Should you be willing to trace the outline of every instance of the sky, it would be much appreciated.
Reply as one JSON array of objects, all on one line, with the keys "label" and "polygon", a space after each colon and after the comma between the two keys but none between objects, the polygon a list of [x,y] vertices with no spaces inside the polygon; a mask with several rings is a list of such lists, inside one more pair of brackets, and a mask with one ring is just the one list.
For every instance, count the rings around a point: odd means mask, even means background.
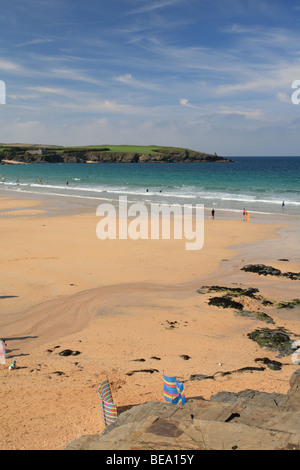
[{"label": "sky", "polygon": [[292,88],[293,81],[300,80],[300,0],[167,0],[5,0],[1,0],[0,33],[0,142],[63,145],[110,145],[114,144],[178,146],[225,156],[299,156],[300,105],[292,101],[292,95],[298,90]]}]

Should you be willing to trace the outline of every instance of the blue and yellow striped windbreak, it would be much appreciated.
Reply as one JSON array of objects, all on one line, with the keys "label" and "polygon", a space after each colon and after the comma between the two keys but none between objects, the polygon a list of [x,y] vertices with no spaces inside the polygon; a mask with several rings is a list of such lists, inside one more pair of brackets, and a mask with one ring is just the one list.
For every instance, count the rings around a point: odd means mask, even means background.
[{"label": "blue and yellow striped windbreak", "polygon": [[164,397],[165,401],[170,402],[176,404],[185,404],[186,402],[184,389],[182,383],[178,382],[177,381],[176,377],[172,377],[166,376],[163,372]]},{"label": "blue and yellow striped windbreak", "polygon": [[104,380],[100,385],[98,390],[100,405],[101,412],[103,421],[105,426],[109,425],[115,422],[117,418],[117,408],[113,401],[110,386],[108,380]]}]

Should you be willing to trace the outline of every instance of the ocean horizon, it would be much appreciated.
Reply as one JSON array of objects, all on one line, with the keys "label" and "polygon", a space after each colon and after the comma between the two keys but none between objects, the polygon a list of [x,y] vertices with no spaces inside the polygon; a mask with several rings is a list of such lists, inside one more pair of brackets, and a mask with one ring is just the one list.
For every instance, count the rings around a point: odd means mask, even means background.
[{"label": "ocean horizon", "polygon": [[112,201],[118,201],[119,196],[126,196],[128,202],[153,203],[173,205],[190,205],[203,204],[206,209],[224,210],[240,213],[244,208],[251,213],[270,214],[300,215],[300,188],[299,184],[300,166],[300,157],[271,157],[230,157],[235,161],[223,163],[151,163],[145,164],[121,163],[89,164],[74,163],[11,165],[2,165],[0,169],[0,189],[3,194],[7,190],[36,195],[54,195],[62,197],[69,196],[76,198]]}]

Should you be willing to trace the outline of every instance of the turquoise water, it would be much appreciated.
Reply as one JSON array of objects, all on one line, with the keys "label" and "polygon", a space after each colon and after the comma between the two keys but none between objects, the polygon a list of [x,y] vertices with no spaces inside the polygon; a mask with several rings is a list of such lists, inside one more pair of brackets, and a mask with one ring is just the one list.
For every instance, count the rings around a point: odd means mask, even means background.
[{"label": "turquoise water", "polygon": [[[0,189],[2,194],[6,189],[37,194],[51,194],[103,200],[118,200],[119,195],[127,196],[129,202],[155,202],[171,204],[190,205],[203,204],[208,209],[215,208],[216,212],[222,209],[239,212],[245,207],[249,212],[260,213],[300,215],[300,157],[234,157],[234,163],[229,163],[127,164],[52,164],[6,165],[0,166]],[[284,199],[285,206],[281,207]]]}]

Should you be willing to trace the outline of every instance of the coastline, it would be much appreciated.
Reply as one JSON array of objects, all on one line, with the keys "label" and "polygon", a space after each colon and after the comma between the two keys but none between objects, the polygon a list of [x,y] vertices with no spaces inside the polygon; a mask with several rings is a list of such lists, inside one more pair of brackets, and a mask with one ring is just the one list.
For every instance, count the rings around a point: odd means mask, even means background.
[{"label": "coastline", "polygon": [[[204,285],[233,285],[257,287],[265,297],[277,300],[290,300],[297,297],[298,281],[259,276],[239,270],[249,262],[270,264],[283,270],[300,270],[299,255],[296,250],[300,220],[296,217],[254,217],[249,224],[225,214],[223,219],[210,220],[206,211],[204,248],[198,252],[185,252],[183,240],[111,240],[101,246],[95,234],[97,220],[92,202],[72,201],[67,205],[56,198],[44,198],[40,206],[34,197],[16,200],[15,193],[6,201],[0,196],[0,223],[5,221],[0,236],[5,255],[2,259],[5,275],[1,300],[0,329],[8,345],[7,363],[16,357],[20,368],[12,373],[1,365],[0,376],[5,386],[1,418],[9,422],[0,445],[1,449],[24,448],[62,448],[71,440],[81,435],[101,432],[101,419],[98,404],[97,389],[102,377],[109,377],[117,406],[122,407],[154,399],[162,401],[161,371],[165,370],[184,379],[187,396],[209,396],[222,390],[237,391],[249,388],[286,393],[290,374],[297,369],[288,356],[284,361],[287,365],[280,371],[268,370],[243,374],[233,374],[225,378],[200,382],[188,381],[191,374],[213,374],[220,369],[230,371],[255,364],[255,358],[265,356],[275,359],[276,353],[263,350],[247,337],[247,332],[264,325],[259,321],[247,318],[238,318],[232,310],[207,306],[208,296],[200,296],[196,291]],[[274,312],[274,318],[280,325],[300,335],[299,321],[292,312]],[[79,351],[78,356],[62,357],[57,353],[65,349]],[[8,216],[1,210],[8,201],[10,206]],[[146,369],[150,372],[128,373]],[[24,409],[24,415],[20,417],[19,409]],[[285,257],[289,262],[277,261]]]}]

